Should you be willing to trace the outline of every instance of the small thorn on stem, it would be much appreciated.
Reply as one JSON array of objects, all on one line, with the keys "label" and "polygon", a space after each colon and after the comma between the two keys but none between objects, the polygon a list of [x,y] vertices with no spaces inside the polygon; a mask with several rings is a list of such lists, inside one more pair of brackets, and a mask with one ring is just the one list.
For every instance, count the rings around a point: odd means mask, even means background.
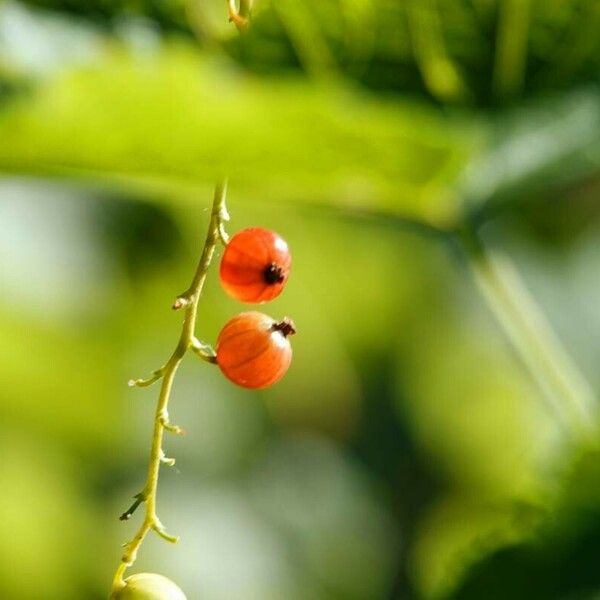
[{"label": "small thorn on stem", "polygon": [[165,464],[168,466],[174,466],[176,462],[177,461],[173,458],[166,457],[166,456],[162,450],[161,449],[160,455],[160,459],[161,463]]},{"label": "small thorn on stem", "polygon": [[163,426],[167,431],[168,431],[177,435],[186,435],[186,430],[176,425],[173,425],[169,423],[163,424]]},{"label": "small thorn on stem", "polygon": [[163,525],[159,522],[153,525],[153,530],[164,539],[169,542],[174,544],[179,542],[179,537],[168,534]]},{"label": "small thorn on stem", "polygon": [[164,366],[163,368],[156,370],[152,372],[151,376],[145,379],[141,378],[137,379],[131,379],[127,382],[129,387],[146,387],[151,385],[157,381],[163,376],[164,372]]},{"label": "small thorn on stem", "polygon": [[135,501],[124,513],[120,515],[119,520],[124,521],[128,520],[134,513],[137,508],[141,504],[145,501],[145,497],[143,493],[139,493],[134,496]]},{"label": "small thorn on stem", "polygon": [[179,426],[171,424],[169,421],[168,416],[161,415],[159,419],[161,424],[164,428],[166,430],[172,433],[180,435],[185,435],[185,430]]}]

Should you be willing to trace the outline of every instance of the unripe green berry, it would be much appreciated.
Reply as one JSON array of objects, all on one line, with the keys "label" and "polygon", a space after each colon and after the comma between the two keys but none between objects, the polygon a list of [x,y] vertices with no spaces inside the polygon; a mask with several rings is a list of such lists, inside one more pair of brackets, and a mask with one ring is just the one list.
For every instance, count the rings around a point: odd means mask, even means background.
[{"label": "unripe green berry", "polygon": [[125,586],[113,596],[113,600],[186,600],[186,597],[181,589],[173,582],[169,579],[159,574],[147,573],[139,573],[128,577],[125,581]]}]

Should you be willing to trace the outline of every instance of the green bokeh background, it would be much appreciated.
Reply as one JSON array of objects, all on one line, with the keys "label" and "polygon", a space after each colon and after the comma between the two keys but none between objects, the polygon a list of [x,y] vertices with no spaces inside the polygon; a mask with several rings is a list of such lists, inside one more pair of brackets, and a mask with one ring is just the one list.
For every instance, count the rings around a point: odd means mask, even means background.
[{"label": "green bokeh background", "polygon": [[[182,537],[176,547],[149,535],[133,571],[159,572],[178,582],[190,600],[596,600],[600,595],[600,455],[595,423],[600,377],[600,2],[590,0],[256,0],[250,30],[241,36],[227,20],[226,0],[13,1],[0,3],[0,597],[9,600],[105,599],[123,542],[132,536],[139,514],[124,524],[117,519],[144,483],[157,388],[128,389],[127,379],[145,376],[164,362],[177,340],[182,317],[168,308],[190,280],[203,242],[214,182],[228,173],[230,232],[258,224],[285,236],[293,252],[293,272],[284,294],[263,309],[274,317],[291,316],[297,324],[292,367],[283,381],[262,393],[235,388],[213,367],[187,356],[172,392],[171,416],[189,435],[165,439],[165,452],[178,463],[161,471],[158,511],[169,531]],[[221,291],[214,264],[199,309],[197,336],[212,343],[227,319],[244,309]],[[503,284],[514,304],[507,317]],[[572,400],[584,402],[581,412],[569,410]]]}]

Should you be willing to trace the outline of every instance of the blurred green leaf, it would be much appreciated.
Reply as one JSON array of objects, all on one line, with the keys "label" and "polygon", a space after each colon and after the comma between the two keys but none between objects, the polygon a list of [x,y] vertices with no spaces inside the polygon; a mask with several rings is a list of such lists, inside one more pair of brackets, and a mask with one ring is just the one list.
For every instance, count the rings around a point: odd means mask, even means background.
[{"label": "blurred green leaf", "polygon": [[[511,503],[502,504],[486,503],[465,495],[456,494],[440,501],[426,515],[420,525],[422,533],[413,550],[412,564],[415,580],[424,597],[428,599],[447,598],[460,584],[475,564],[502,548],[530,539],[542,514],[536,507],[525,504]],[[490,597],[484,594],[479,598]]]},{"label": "blurred green leaf", "polygon": [[0,523],[0,596],[4,598],[43,598],[49,600],[73,600],[83,597],[90,597],[88,575],[98,561],[97,551],[107,545],[101,540],[93,550],[86,543],[87,538],[96,533],[89,501],[84,495],[81,483],[83,470],[77,470],[73,460],[55,440],[44,434],[34,434],[18,427],[0,433],[0,451],[5,459],[0,470],[0,509],[2,516]]},{"label": "blurred green leaf", "polygon": [[447,228],[461,221],[464,197],[473,209],[490,199],[500,201],[575,181],[600,170],[600,106],[596,90],[586,90],[530,108],[468,123],[460,116],[447,116],[414,103],[382,100],[343,86],[313,86],[299,79],[259,80],[235,70],[229,62],[206,62],[189,44],[170,45],[158,54],[141,59],[115,47],[93,66],[68,70],[40,84],[33,93],[8,104],[0,115],[0,169],[5,171],[82,177],[105,183],[134,186],[148,195],[164,193],[196,199],[199,190],[205,191],[221,173],[232,173],[237,190],[249,200],[326,203],[346,208],[378,211]]},{"label": "blurred green leaf", "polygon": [[486,201],[493,205],[509,202],[518,202],[526,197],[539,196],[552,189],[567,187],[600,172],[600,89],[588,88],[553,98],[528,104],[489,120],[484,133],[486,151],[474,156],[459,183],[459,188],[468,202],[475,207]]},{"label": "blurred green leaf", "polygon": [[553,499],[552,508],[530,533],[520,539],[507,539],[484,559],[473,567],[459,587],[449,597],[459,600],[478,600],[483,597],[490,600],[528,600],[533,597],[551,600],[574,599],[589,600],[596,597],[600,589],[600,572],[597,567],[600,557],[600,484],[599,453],[597,448],[588,448],[577,453],[569,467],[562,475],[562,480]]},{"label": "blurred green leaf", "polygon": [[315,88],[299,80],[256,80],[232,69],[227,63],[205,63],[187,46],[169,47],[161,55],[142,61],[115,50],[96,66],[69,72],[42,84],[30,98],[11,104],[0,117],[0,168],[5,171],[78,176],[134,184],[154,194],[160,190],[182,195],[191,192],[196,196],[199,186],[209,186],[222,171],[232,173],[237,188],[251,198],[287,201],[327,201],[339,205],[381,210],[440,224],[453,223],[459,210],[458,199],[447,189],[467,156],[471,135],[433,111],[407,103],[391,103],[341,88]]}]

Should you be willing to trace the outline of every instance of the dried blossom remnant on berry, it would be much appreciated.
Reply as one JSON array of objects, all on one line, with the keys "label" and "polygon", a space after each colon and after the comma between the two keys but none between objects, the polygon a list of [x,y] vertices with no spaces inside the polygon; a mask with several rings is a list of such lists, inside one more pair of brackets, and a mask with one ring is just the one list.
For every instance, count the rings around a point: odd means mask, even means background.
[{"label": "dried blossom remnant on berry", "polygon": [[265,282],[270,285],[281,283],[285,280],[284,270],[281,266],[274,262],[271,262],[265,269],[263,274]]},{"label": "dried blossom remnant on berry", "polygon": [[273,325],[272,327],[273,331],[278,331],[285,337],[296,334],[296,328],[294,322],[288,317],[284,317],[280,322]]}]

